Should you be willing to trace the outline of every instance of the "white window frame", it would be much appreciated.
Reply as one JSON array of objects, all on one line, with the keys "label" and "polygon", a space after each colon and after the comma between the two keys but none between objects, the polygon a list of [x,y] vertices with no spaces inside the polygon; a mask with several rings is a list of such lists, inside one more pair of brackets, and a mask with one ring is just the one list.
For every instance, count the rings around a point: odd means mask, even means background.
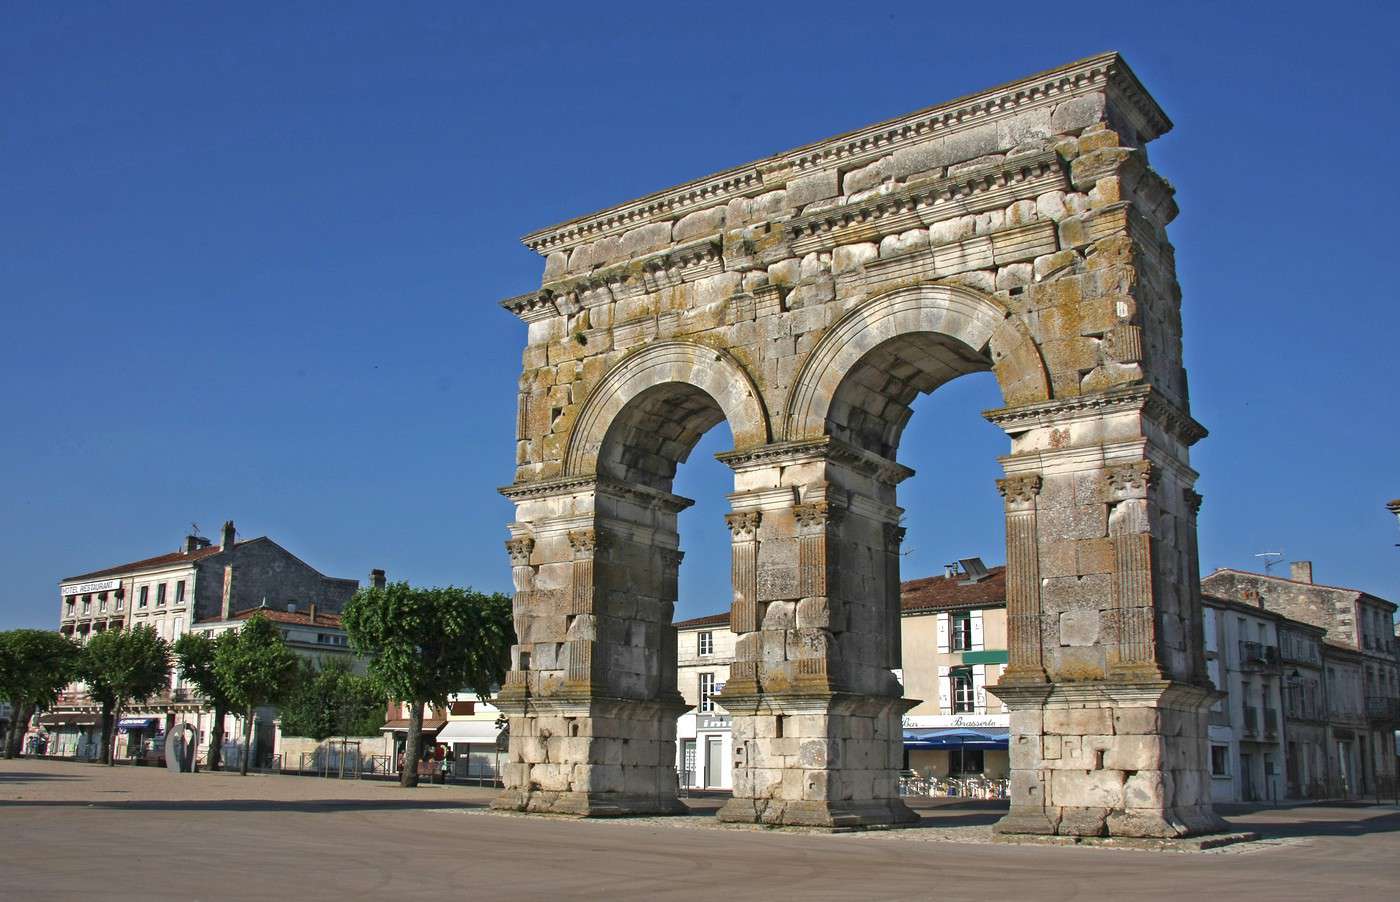
[{"label": "white window frame", "polygon": [[[972,667],[960,667],[951,669],[949,676],[950,691],[952,702],[952,714],[967,714],[976,713],[976,693],[974,675]],[[960,687],[960,682],[965,678],[966,682],[965,686]]]},{"label": "white window frame", "polygon": [[714,636],[713,631],[701,631],[697,633],[697,655],[703,657],[714,655]]},{"label": "white window frame", "polygon": [[714,694],[715,674],[711,672],[699,672],[697,676],[697,694],[698,700],[697,711],[701,713],[710,713],[714,711]]}]

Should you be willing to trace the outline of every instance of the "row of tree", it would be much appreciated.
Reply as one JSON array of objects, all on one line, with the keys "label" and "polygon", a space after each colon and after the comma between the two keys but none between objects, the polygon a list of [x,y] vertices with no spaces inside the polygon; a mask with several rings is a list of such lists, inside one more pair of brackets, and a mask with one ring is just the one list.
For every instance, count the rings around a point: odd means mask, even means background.
[{"label": "row of tree", "polygon": [[[378,731],[385,698],[409,702],[410,720],[401,776],[401,785],[416,786],[425,704],[445,710],[450,694],[466,688],[486,699],[503,680],[514,635],[509,597],[453,587],[415,589],[402,582],[357,591],[341,616],[353,651],[369,660],[367,677],[357,676],[344,662],[315,665],[290,651],[279,629],[264,617],[254,615],[237,631],[186,634],[171,645],[146,626],[98,633],[81,646],[58,633],[26,629],[0,632],[0,697],[12,705],[11,728],[5,744],[6,758],[17,755],[31,713],[54,705],[63,688],[77,679],[86,683],[90,697],[102,707],[102,762],[112,764],[115,722],[129,705],[143,703],[169,687],[172,666],[197,690],[213,713],[212,736],[222,738],[228,712],[244,713],[241,773],[247,773],[254,710],[265,705],[280,705],[284,734],[322,738],[338,734],[362,735]],[[222,750],[218,741],[210,741],[208,767],[219,769]]]},{"label": "row of tree", "polygon": [[[245,749],[250,737],[253,709],[282,699],[292,687],[297,673],[297,658],[287,647],[278,629],[264,618],[255,616],[241,629],[218,634],[189,633],[170,644],[148,626],[97,633],[81,646],[59,633],[28,629],[0,632],[0,695],[11,703],[10,729],[5,744],[5,757],[17,756],[27,724],[35,710],[51,707],[64,687],[77,680],[86,684],[88,696],[101,707],[101,762],[112,765],[116,722],[131,705],[143,703],[169,689],[174,666],[197,688],[214,712],[213,736],[222,737],[226,715],[231,709],[245,712],[244,735]],[[220,742],[211,742],[209,766],[219,768]],[[240,768],[246,773],[249,757],[245,754]]]}]

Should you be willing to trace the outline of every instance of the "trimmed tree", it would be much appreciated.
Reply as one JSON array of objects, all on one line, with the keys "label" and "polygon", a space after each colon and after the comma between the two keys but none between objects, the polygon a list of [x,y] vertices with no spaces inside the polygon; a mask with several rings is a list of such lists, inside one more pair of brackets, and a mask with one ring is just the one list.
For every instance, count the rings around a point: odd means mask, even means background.
[{"label": "trimmed tree", "polygon": [[416,786],[425,705],[429,703],[444,711],[449,695],[466,687],[485,699],[499,685],[507,669],[509,650],[514,641],[510,598],[499,593],[489,595],[456,587],[413,589],[404,581],[383,586],[360,589],[346,607],[341,619],[356,653],[370,657],[369,673],[384,694],[410,704],[410,718],[400,782],[403,787]]},{"label": "trimmed tree", "polygon": [[261,615],[254,615],[236,632],[227,634],[229,638],[219,643],[216,649],[213,668],[229,701],[244,712],[243,745],[239,774],[247,775],[254,713],[258,707],[279,704],[295,685],[298,672],[298,658],[287,646],[282,634],[271,622]]},{"label": "trimmed tree", "polygon": [[58,694],[76,675],[80,649],[75,643],[59,633],[33,629],[18,629],[0,632],[0,697],[11,705],[10,727],[4,743],[4,757],[12,758],[21,753],[22,740],[27,723],[35,708],[53,706]]},{"label": "trimmed tree", "polygon": [[173,645],[173,651],[182,676],[196,687],[213,712],[207,766],[211,770],[220,770],[222,747],[227,713],[233,706],[214,668],[214,663],[220,644],[227,641],[234,633],[224,632],[217,635],[206,633],[187,633],[179,637]]},{"label": "trimmed tree", "polygon": [[340,657],[326,657],[317,662],[303,659],[296,686],[279,710],[283,735],[307,737],[320,741],[335,736],[365,736],[378,733],[383,722],[384,696],[370,679],[352,672],[349,662]]},{"label": "trimmed tree", "polygon": [[111,630],[94,634],[82,648],[80,663],[80,676],[87,684],[90,696],[102,706],[102,764],[113,764],[114,723],[129,703],[145,701],[169,685],[171,666],[170,646],[150,626],[142,625],[129,630]]}]

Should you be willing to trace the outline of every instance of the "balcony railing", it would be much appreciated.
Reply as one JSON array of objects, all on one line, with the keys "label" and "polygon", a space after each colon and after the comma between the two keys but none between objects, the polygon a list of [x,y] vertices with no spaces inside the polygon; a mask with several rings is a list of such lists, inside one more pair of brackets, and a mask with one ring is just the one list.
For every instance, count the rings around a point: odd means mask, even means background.
[{"label": "balcony railing", "polygon": [[1242,668],[1251,669],[1258,669],[1273,668],[1279,665],[1279,656],[1277,647],[1258,642],[1246,641],[1240,641],[1239,647],[1240,664]]},{"label": "balcony railing", "polygon": [[1366,702],[1366,713],[1369,720],[1388,722],[1400,722],[1400,699],[1385,697],[1367,697]]}]

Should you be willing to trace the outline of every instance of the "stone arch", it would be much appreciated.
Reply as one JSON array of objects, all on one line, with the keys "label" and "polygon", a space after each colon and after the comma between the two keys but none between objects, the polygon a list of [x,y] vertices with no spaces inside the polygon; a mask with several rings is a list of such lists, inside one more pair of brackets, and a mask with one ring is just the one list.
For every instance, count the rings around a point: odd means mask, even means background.
[{"label": "stone arch", "polygon": [[[838,390],[857,366],[881,346],[892,347],[914,335],[934,335],[942,350],[929,347],[907,349],[927,357],[929,364],[922,376],[907,383],[910,388],[927,392],[960,373],[991,369],[995,374],[1007,406],[1049,400],[1050,382],[1041,356],[1024,324],[993,297],[959,285],[932,283],[894,290],[878,296],[847,313],[823,337],[805,361],[789,394],[783,432],[787,440],[814,438],[826,434],[833,403],[838,403]],[[939,379],[939,363],[946,369],[946,378]]]},{"label": "stone arch", "polygon": [[648,408],[669,408],[682,434],[667,437],[684,445],[683,452],[722,417],[730,424],[737,450],[766,445],[770,436],[768,417],[759,390],[740,363],[727,353],[695,342],[673,340],[647,345],[625,356],[597,383],[585,402],[570,436],[563,472],[570,476],[593,475],[599,471],[599,454],[611,429],[618,425],[619,415],[631,405],[645,416]]}]

